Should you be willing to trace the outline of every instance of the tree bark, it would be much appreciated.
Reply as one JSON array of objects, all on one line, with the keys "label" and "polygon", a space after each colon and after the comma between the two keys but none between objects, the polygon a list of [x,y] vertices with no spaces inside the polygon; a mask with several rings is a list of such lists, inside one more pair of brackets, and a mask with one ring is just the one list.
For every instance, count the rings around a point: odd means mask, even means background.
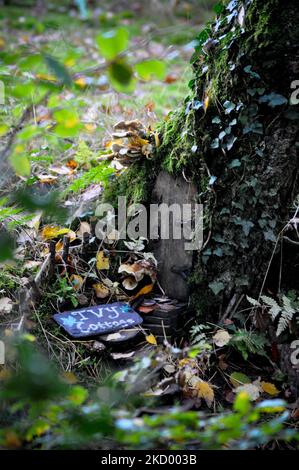
[{"label": "tree bark", "polygon": [[[297,269],[299,246],[282,237],[287,234],[284,228],[296,210],[296,198],[299,192],[298,166],[298,104],[289,104],[294,81],[299,79],[298,38],[298,9],[294,0],[259,0],[243,2],[237,0],[228,4],[212,26],[201,35],[205,41],[198,49],[194,56],[194,79],[191,84],[192,92],[184,109],[175,114],[162,130],[163,140],[158,157],[159,165],[177,174],[183,173],[197,184],[199,201],[205,205],[205,248],[197,255],[192,277],[193,302],[196,310],[206,318],[211,315],[215,319],[230,315],[238,308],[246,292],[257,297],[262,289],[270,289],[274,295],[283,287],[299,289],[299,278]],[[288,232],[291,239],[295,232]]]}]

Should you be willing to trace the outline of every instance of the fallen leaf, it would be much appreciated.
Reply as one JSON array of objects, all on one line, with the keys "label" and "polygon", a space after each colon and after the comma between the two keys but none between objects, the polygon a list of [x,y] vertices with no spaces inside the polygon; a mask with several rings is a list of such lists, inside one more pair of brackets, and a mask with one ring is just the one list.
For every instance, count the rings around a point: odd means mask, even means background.
[{"label": "fallen leaf", "polygon": [[217,347],[222,347],[229,343],[231,336],[227,331],[222,329],[223,330],[218,330],[214,336],[213,335],[213,340]]},{"label": "fallen leaf", "polygon": [[120,333],[116,332],[117,333],[112,333],[107,335],[106,337],[106,341],[110,341],[120,339],[122,338],[122,335]]},{"label": "fallen leaf", "polygon": [[140,291],[134,296],[130,298],[130,301],[134,300],[138,298],[143,295],[145,295],[149,293],[153,290],[154,285],[153,284],[149,284],[140,289]]},{"label": "fallen leaf", "polygon": [[61,166],[54,166],[54,165],[50,167],[49,170],[52,171],[52,172],[62,176],[65,175],[71,175],[73,172],[73,170],[69,168],[69,167],[65,165]]},{"label": "fallen leaf", "polygon": [[127,276],[122,282],[123,287],[127,290],[133,290],[137,287],[138,283],[133,276]]},{"label": "fallen leaf", "polygon": [[66,234],[69,232],[69,229],[60,227],[58,226],[51,226],[47,225],[42,229],[41,236],[44,240],[48,240],[53,239]]},{"label": "fallen leaf", "polygon": [[278,395],[279,391],[273,383],[271,383],[262,381],[261,380],[260,385],[263,391],[272,396]]},{"label": "fallen leaf", "polygon": [[78,291],[82,288],[84,281],[84,279],[79,275],[74,274],[70,276],[70,281],[75,290]]},{"label": "fallen leaf", "polygon": [[37,176],[40,182],[42,183],[46,183],[51,184],[57,181],[57,176],[50,175],[44,174]]},{"label": "fallen leaf", "polygon": [[211,407],[214,400],[214,393],[213,389],[208,382],[203,381],[199,381],[196,385],[196,388],[198,393],[198,397],[204,399],[208,407]]},{"label": "fallen leaf", "polygon": [[0,314],[4,314],[2,315],[8,314],[12,311],[13,305],[13,304],[12,300],[8,297],[4,297],[0,299]]},{"label": "fallen leaf", "polygon": [[250,401],[254,401],[258,399],[260,395],[260,388],[256,385],[249,383],[237,387],[235,390],[236,393],[245,392],[248,396],[250,400]]},{"label": "fallen leaf", "polygon": [[73,372],[68,371],[64,371],[62,375],[63,378],[67,383],[72,385],[78,383],[78,379]]},{"label": "fallen leaf", "polygon": [[251,382],[249,378],[244,374],[240,372],[233,372],[230,377],[229,379],[231,383],[234,387],[237,387],[242,385],[247,384]]},{"label": "fallen leaf", "polygon": [[102,250],[98,252],[96,258],[96,266],[98,270],[108,270],[110,266],[109,261],[109,257],[106,256],[103,250]]},{"label": "fallen leaf", "polygon": [[166,364],[163,369],[168,373],[171,374],[173,374],[176,370],[175,366],[171,364]]},{"label": "fallen leaf", "polygon": [[32,270],[36,268],[41,265],[41,262],[39,261],[30,260],[25,263],[24,264],[24,269]]},{"label": "fallen leaf", "polygon": [[97,283],[92,285],[93,289],[95,290],[96,296],[98,298],[104,299],[104,298],[108,297],[110,292],[108,287],[107,287],[102,283]]},{"label": "fallen leaf", "polygon": [[126,359],[132,358],[134,356],[135,352],[136,351],[132,351],[128,353],[111,353],[111,357],[115,360]]},{"label": "fallen leaf", "polygon": [[148,343],[153,345],[157,345],[157,341],[155,336],[152,334],[148,335],[145,338]]},{"label": "fallen leaf", "polygon": [[89,223],[82,221],[84,222],[81,222],[78,231],[77,229],[77,233],[78,237],[82,239],[85,232],[86,233],[91,233],[91,228],[89,224]]},{"label": "fallen leaf", "polygon": [[75,160],[70,159],[70,161],[69,159],[66,165],[67,167],[73,170],[77,168],[78,164]]}]

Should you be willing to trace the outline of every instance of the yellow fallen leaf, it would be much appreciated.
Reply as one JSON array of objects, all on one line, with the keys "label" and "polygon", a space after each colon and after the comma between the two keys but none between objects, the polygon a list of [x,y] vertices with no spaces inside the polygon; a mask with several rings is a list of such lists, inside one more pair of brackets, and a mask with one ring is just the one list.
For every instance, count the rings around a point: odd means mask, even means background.
[{"label": "yellow fallen leaf", "polygon": [[87,131],[87,132],[92,133],[96,130],[96,125],[91,123],[87,123],[85,124],[84,125],[84,126]]},{"label": "yellow fallen leaf", "polygon": [[206,96],[204,100],[204,110],[206,113],[207,108],[208,110],[209,102],[209,96]]},{"label": "yellow fallen leaf", "polygon": [[109,263],[109,259],[105,254],[103,250],[102,250],[98,252],[96,258],[96,266],[98,270],[108,270],[110,265]]},{"label": "yellow fallen leaf", "polygon": [[64,371],[62,375],[63,378],[67,383],[72,385],[78,383],[78,379],[75,375],[75,374],[69,371]]},{"label": "yellow fallen leaf", "polygon": [[196,385],[196,387],[198,394],[199,397],[204,399],[208,407],[212,407],[211,406],[214,400],[214,393],[213,389],[208,382],[203,381],[199,381]]},{"label": "yellow fallen leaf", "polygon": [[134,300],[143,295],[145,295],[149,293],[153,290],[153,284],[149,284],[149,285],[144,286],[136,295],[130,298],[130,300]]},{"label": "yellow fallen leaf", "polygon": [[95,283],[97,284],[93,284],[93,286],[92,286],[95,291],[96,295],[97,298],[101,298],[102,299],[108,297],[108,296],[110,292],[108,287],[107,287],[102,283]]},{"label": "yellow fallen leaf", "polygon": [[74,81],[79,87],[84,88],[86,85],[86,81],[84,77],[81,77],[79,78]]},{"label": "yellow fallen leaf", "polygon": [[154,134],[155,144],[156,148],[160,147],[161,144],[158,132],[155,132]]},{"label": "yellow fallen leaf", "polygon": [[260,384],[263,391],[272,396],[278,395],[279,391],[274,384],[267,382],[261,381],[261,383]]},{"label": "yellow fallen leaf", "polygon": [[152,334],[148,335],[147,334],[146,338],[145,338],[148,343],[153,345],[157,345],[157,341],[155,336]]},{"label": "yellow fallen leaf", "polygon": [[44,240],[48,240],[56,238],[60,236],[60,235],[64,235],[68,233],[69,231],[69,229],[68,228],[64,228],[57,226],[49,226],[49,225],[44,227],[41,233],[41,235]]}]

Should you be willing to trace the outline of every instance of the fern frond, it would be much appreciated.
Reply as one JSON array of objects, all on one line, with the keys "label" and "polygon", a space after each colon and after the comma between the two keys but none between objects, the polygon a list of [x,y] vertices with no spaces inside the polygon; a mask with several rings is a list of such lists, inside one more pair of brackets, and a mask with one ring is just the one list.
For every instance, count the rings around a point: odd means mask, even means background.
[{"label": "fern frond", "polygon": [[276,336],[278,336],[282,333],[288,328],[289,324],[289,323],[292,319],[294,314],[288,311],[283,311],[282,315],[280,316],[276,333]]},{"label": "fern frond", "polygon": [[271,307],[269,311],[270,314],[273,321],[280,313],[281,313],[282,309],[276,301],[270,297],[266,296],[267,295],[262,295],[261,298],[265,304],[269,307]]}]

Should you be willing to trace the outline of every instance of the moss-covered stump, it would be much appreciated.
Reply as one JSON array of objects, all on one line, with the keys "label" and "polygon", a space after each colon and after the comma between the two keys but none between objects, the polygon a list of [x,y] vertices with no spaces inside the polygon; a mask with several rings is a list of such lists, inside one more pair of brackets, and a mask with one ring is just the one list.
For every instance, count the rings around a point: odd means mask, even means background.
[{"label": "moss-covered stump", "polygon": [[[154,160],[134,165],[109,194],[128,194],[131,202],[148,202],[156,175],[163,169],[190,179],[198,186],[198,202],[203,203],[205,208],[204,248],[196,255],[191,281],[194,305],[199,314],[216,319],[234,311],[238,307],[246,292],[257,295],[262,287],[270,287],[274,295],[280,287],[299,288],[299,278],[294,276],[295,258],[298,262],[298,246],[282,243],[282,230],[295,210],[295,201],[299,192],[297,144],[298,106],[291,98],[292,84],[299,76],[298,43],[298,9],[296,0],[233,0],[219,7],[216,20],[199,34],[195,53],[193,57],[194,78],[190,83],[191,92],[181,109],[174,113],[161,129],[162,143]],[[276,253],[282,253],[282,269],[269,269],[269,262],[276,263]]]}]

